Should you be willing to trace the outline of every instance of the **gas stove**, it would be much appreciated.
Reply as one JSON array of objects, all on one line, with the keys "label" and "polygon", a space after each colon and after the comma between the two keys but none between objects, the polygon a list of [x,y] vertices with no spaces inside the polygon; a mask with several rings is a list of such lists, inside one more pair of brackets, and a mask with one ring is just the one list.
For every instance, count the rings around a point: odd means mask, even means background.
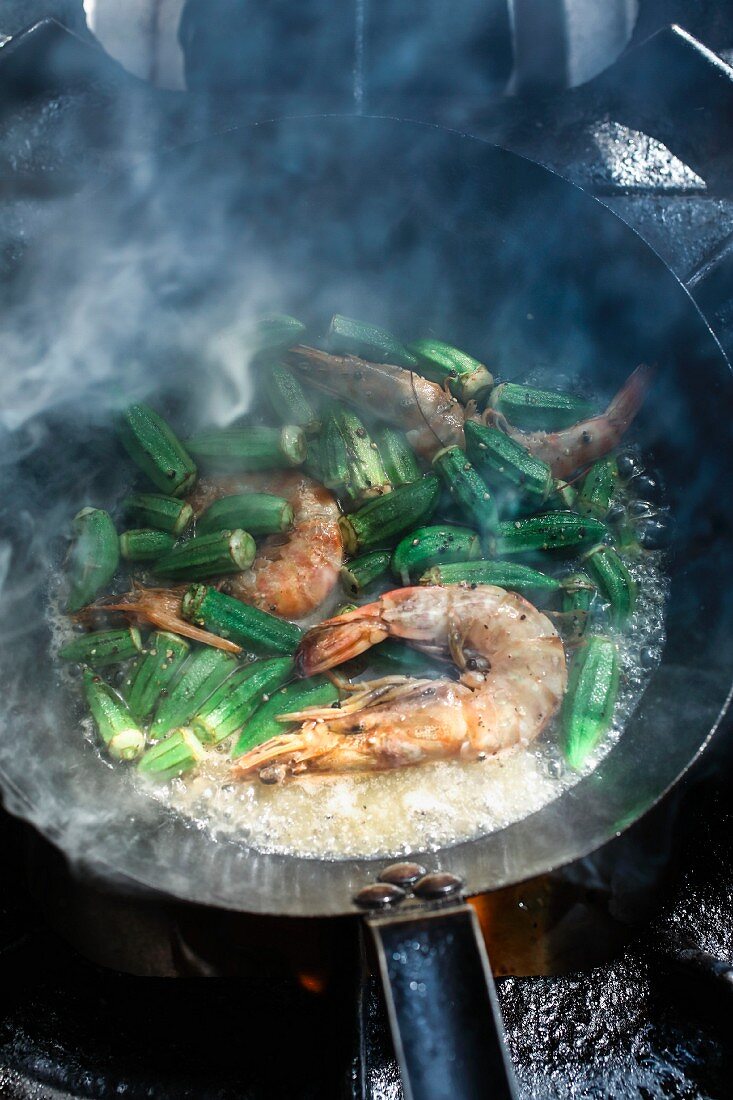
[{"label": "gas stove", "polygon": [[[500,17],[482,40],[495,86],[466,78],[463,92],[437,81],[422,95],[418,59],[403,98],[385,78],[385,65],[369,64],[379,44],[379,0],[358,0],[334,33],[355,49],[327,85],[293,89],[271,72],[273,95],[214,64],[227,21],[206,18],[205,4],[188,3],[182,32],[190,92],[168,92],[132,76],[101,49],[86,28],[81,4],[33,3],[39,24],[24,33],[23,4],[0,11],[0,33],[10,37],[0,49],[0,280],[6,300],[13,300],[26,249],[39,240],[63,197],[96,188],[155,149],[197,139],[213,131],[281,113],[389,112],[454,126],[539,161],[594,194],[649,242],[695,297],[729,356],[733,354],[733,159],[726,148],[733,111],[733,19],[713,3],[642,3],[631,43],[618,61],[582,86],[507,99],[497,94],[510,72],[500,48],[506,29]],[[353,1100],[400,1099],[399,1077],[377,986],[363,968],[351,923],[333,922],[263,922],[111,893],[105,884],[76,880],[54,852],[18,821],[2,815],[0,932],[3,1014],[0,1024],[0,1096],[15,1097],[347,1097]],[[475,903],[498,975],[498,990],[522,1097],[722,1097],[730,1094],[733,937],[733,832],[730,808],[733,767],[727,725],[677,789],[640,823],[595,855],[555,874]],[[247,5],[226,4],[230,19]],[[390,31],[391,46],[410,29]],[[301,34],[320,34],[318,20]]]}]

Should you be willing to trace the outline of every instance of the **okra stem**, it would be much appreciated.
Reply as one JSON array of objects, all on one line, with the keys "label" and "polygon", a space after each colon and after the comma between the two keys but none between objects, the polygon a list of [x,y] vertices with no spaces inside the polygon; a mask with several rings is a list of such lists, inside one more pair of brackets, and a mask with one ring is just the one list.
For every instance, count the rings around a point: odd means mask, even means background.
[{"label": "okra stem", "polygon": [[81,510],[74,518],[72,525],[73,541],[68,560],[70,590],[67,602],[67,610],[71,613],[78,611],[92,601],[99,591],[111,581],[119,565],[119,543],[116,528],[109,513],[103,510],[88,507]]}]

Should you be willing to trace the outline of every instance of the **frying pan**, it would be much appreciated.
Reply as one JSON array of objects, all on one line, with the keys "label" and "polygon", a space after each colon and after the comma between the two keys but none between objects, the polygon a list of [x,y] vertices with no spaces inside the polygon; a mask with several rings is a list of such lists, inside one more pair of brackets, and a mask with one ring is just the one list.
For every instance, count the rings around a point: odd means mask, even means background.
[{"label": "frying pan", "polygon": [[[188,261],[172,273],[155,252],[149,284],[151,333],[159,314],[189,315],[242,281],[271,281],[279,273],[284,291],[274,306],[323,324],[328,310],[371,317],[403,334],[433,331],[484,357],[504,377],[534,376],[551,384],[570,368],[609,396],[640,360],[659,364],[657,380],[633,433],[661,473],[676,522],[663,659],[619,741],[594,772],[540,811],[493,834],[437,851],[401,855],[458,877],[469,895],[524,880],[582,856],[631,825],[673,785],[710,739],[728,702],[733,670],[733,600],[726,576],[730,564],[731,378],[726,358],[686,290],[651,249],[604,206],[561,178],[511,153],[457,133],[392,119],[323,117],[282,120],[226,133],[174,152],[98,199],[104,215],[83,214],[99,255],[140,242],[178,240]],[[0,780],[7,808],[31,821],[70,856],[126,883],[189,901],[263,914],[328,916],[358,912],[352,899],[389,861],[358,859],[330,862],[254,851],[228,838],[213,839],[133,789],[99,759],[61,705],[43,708],[41,701],[60,699],[56,673],[44,656],[49,640],[45,618],[48,548],[27,535],[63,494],[65,517],[91,497],[99,504],[120,490],[123,478],[108,431],[78,409],[72,418],[51,420],[46,443],[19,455],[7,479],[23,492],[23,508],[8,508],[4,523],[15,546],[6,591],[18,593],[8,605],[24,624],[3,647],[0,669],[8,703],[0,743]],[[417,1098],[511,1095],[510,1072],[484,1006],[495,1001],[485,956],[466,906],[457,900],[441,905],[410,903],[401,912],[370,918],[407,1094]],[[175,404],[204,368],[182,363],[177,388],[168,372],[166,399]],[[71,249],[62,267],[71,286],[76,273]]]}]

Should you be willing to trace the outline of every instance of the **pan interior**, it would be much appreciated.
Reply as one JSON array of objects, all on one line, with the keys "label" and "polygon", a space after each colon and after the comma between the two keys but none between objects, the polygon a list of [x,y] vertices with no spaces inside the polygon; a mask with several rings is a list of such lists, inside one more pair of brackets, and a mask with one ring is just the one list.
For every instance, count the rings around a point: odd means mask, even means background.
[{"label": "pan interior", "polygon": [[[53,271],[71,286],[90,257],[144,257],[147,327],[117,360],[121,383],[142,389],[150,378],[161,401],[180,410],[212,397],[212,378],[190,349],[172,367],[154,334],[181,318],[216,310],[238,296],[321,324],[334,312],[374,318],[397,331],[448,332],[460,347],[495,350],[497,368],[505,377],[591,376],[593,389],[609,395],[640,360],[659,363],[658,383],[638,425],[638,441],[662,472],[677,522],[664,659],[619,743],[593,774],[535,815],[481,839],[425,856],[428,862],[463,876],[472,892],[514,882],[587,852],[631,823],[661,795],[703,746],[727,698],[733,664],[733,600],[721,582],[731,552],[726,518],[730,513],[730,380],[726,362],[690,299],[657,257],[609,211],[564,181],[504,151],[446,131],[391,120],[329,118],[285,121],[231,133],[178,152],[105,194],[85,216],[86,249],[73,248],[74,223],[58,228]],[[58,525],[94,493],[97,504],[124,491],[126,474],[98,405],[69,411],[61,405],[41,418],[44,442],[21,453],[5,475],[23,495],[23,508],[7,507],[4,523],[11,535],[6,630],[0,661],[6,693],[0,747],[3,787],[8,808],[32,820],[74,858],[123,879],[192,900],[260,912],[333,914],[349,910],[351,896],[374,871],[368,860],[328,862],[259,853],[210,837],[131,789],[119,800],[120,775],[105,765],[48,701],[58,689],[54,671],[42,658],[49,642],[44,618],[51,519]],[[247,401],[236,388],[213,399]]]}]

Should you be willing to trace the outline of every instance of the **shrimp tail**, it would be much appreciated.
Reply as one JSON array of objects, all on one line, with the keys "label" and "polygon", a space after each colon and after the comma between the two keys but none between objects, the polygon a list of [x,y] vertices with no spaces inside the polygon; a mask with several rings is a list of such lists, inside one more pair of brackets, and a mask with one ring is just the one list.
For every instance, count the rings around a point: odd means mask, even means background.
[{"label": "shrimp tail", "polygon": [[304,678],[327,670],[357,656],[388,637],[388,629],[382,624],[380,604],[375,603],[327,620],[309,630],[302,640],[295,654],[296,675]]},{"label": "shrimp tail", "polygon": [[184,636],[230,653],[237,654],[241,652],[241,647],[232,641],[222,638],[196,626],[183,619],[180,613],[181,599],[185,588],[172,589],[148,588],[133,582],[133,589],[122,597],[106,597],[84,609],[76,617],[82,620],[89,618],[95,613],[116,611],[147,623],[161,630]]},{"label": "shrimp tail", "polygon": [[655,367],[645,364],[640,364],[631,374],[612,400],[606,411],[605,416],[616,432],[620,439],[637,415],[651,386],[655,373]]}]

